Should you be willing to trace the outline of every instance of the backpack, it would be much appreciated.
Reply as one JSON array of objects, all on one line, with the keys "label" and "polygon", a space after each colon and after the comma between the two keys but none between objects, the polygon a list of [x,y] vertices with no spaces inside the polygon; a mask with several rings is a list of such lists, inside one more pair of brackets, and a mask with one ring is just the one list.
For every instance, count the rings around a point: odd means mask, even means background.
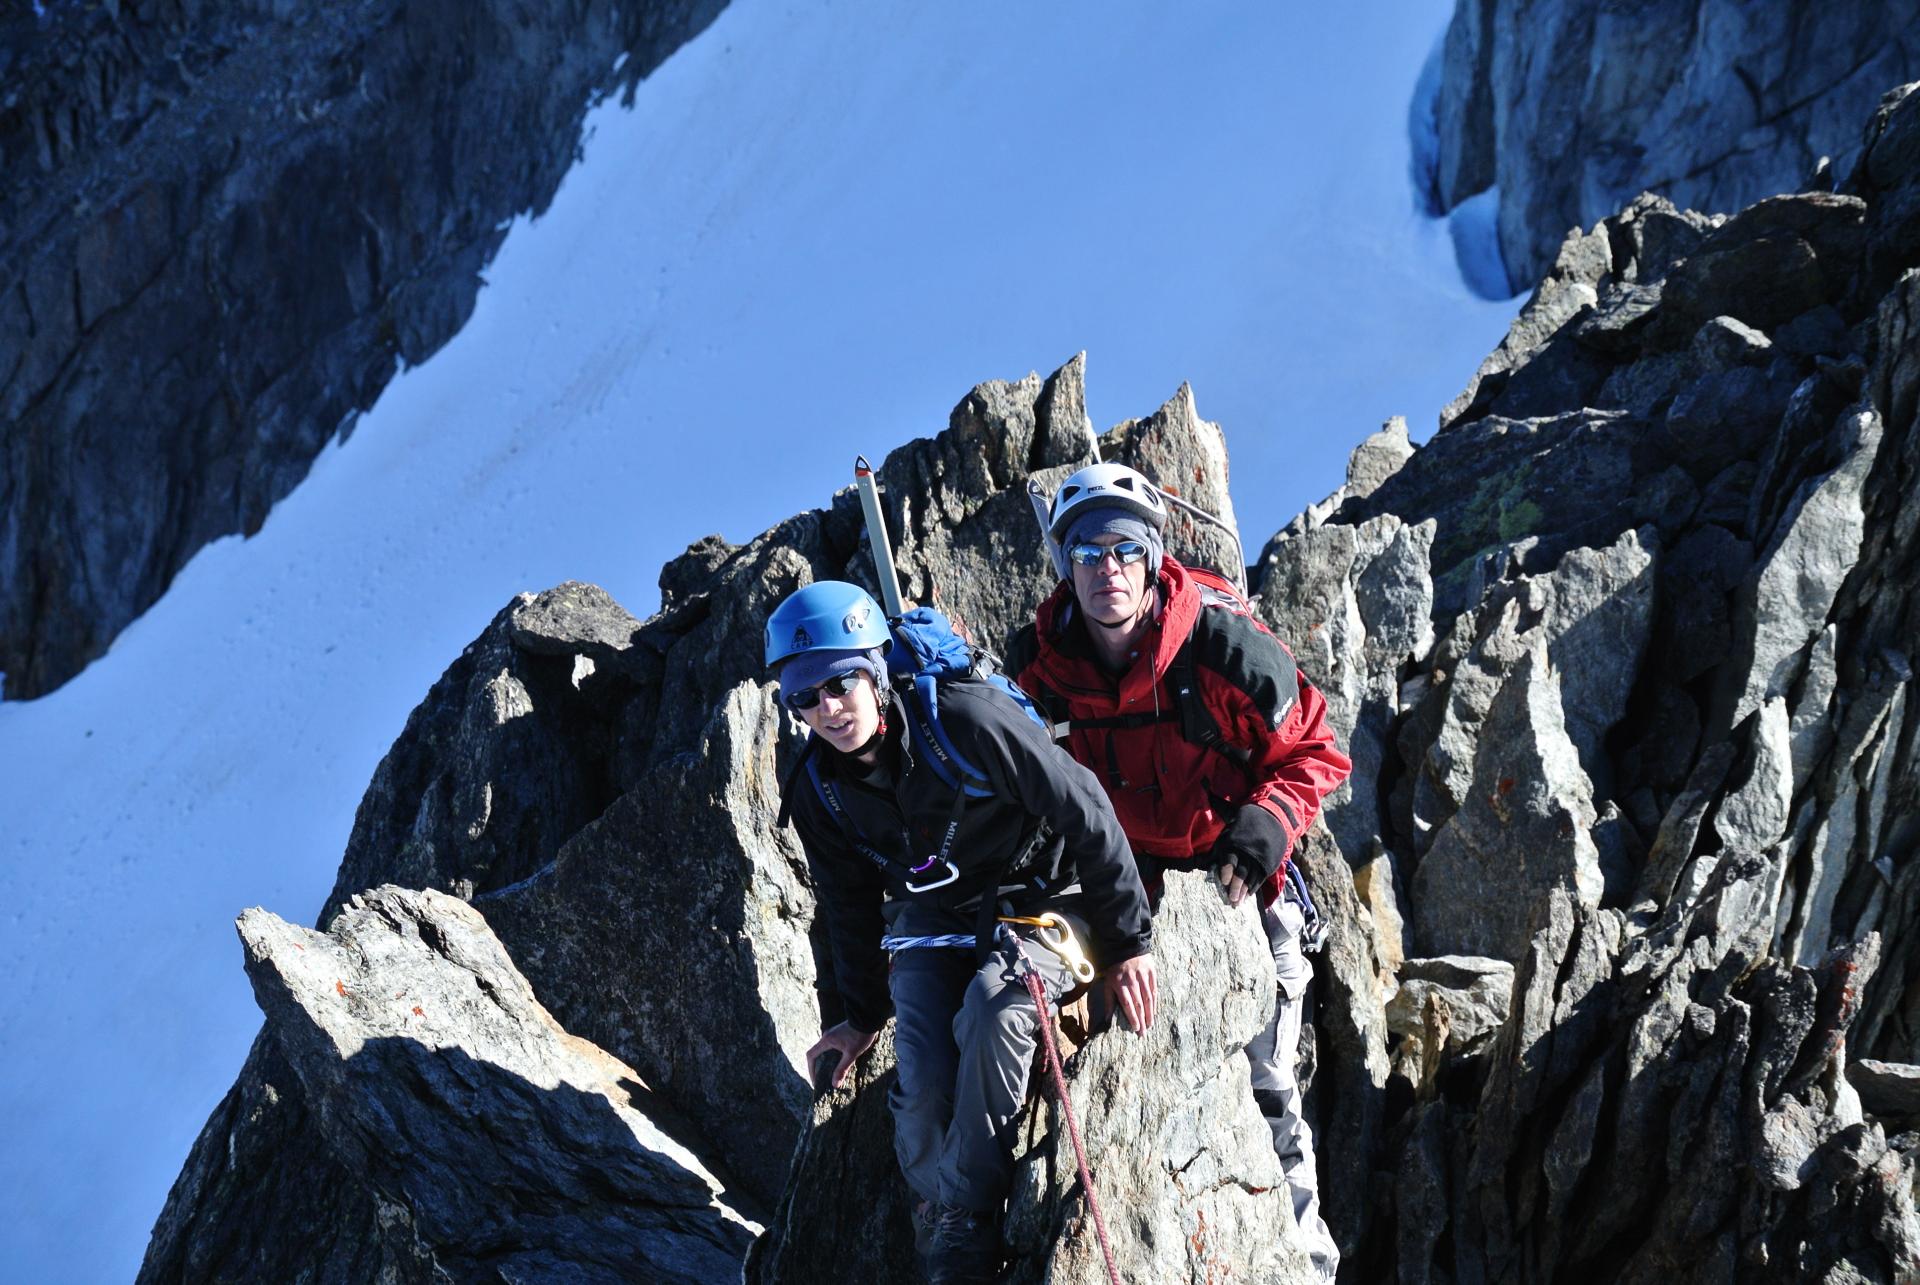
[{"label": "backpack", "polygon": [[[885,659],[908,734],[935,775],[955,793],[940,849],[919,867],[909,867],[882,854],[868,844],[839,799],[838,789],[821,775],[812,754],[816,741],[810,735],[793,775],[804,769],[815,791],[853,847],[870,860],[901,875],[910,893],[929,892],[958,880],[958,871],[948,858],[967,799],[988,797],[994,792],[985,774],[961,753],[939,719],[942,687],[955,682],[984,682],[1002,691],[1050,737],[1051,726],[1032,700],[981,651],[958,633],[945,615],[933,607],[916,607],[889,622],[894,641]],[[1017,868],[1044,842],[1049,830],[1042,822],[1002,870]],[[791,819],[791,788],[778,819],[783,826]]]},{"label": "backpack", "polygon": [[1051,734],[1050,724],[1034,703],[1008,676],[999,672],[992,658],[962,637],[944,614],[931,607],[916,607],[890,623],[895,641],[886,658],[897,691],[903,678],[911,682],[912,699],[902,701],[911,734],[942,782],[975,798],[992,793],[983,774],[960,754],[946,733],[939,716],[939,691],[944,684],[959,681],[986,682],[1013,700],[1032,721]]}]

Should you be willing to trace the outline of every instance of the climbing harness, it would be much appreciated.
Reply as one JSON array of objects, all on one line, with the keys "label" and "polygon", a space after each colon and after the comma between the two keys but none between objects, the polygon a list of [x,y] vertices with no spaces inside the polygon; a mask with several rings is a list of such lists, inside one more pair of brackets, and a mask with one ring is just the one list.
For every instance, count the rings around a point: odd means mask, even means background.
[{"label": "climbing harness", "polygon": [[1047,912],[1038,917],[1000,916],[1001,924],[1016,923],[1034,927],[1036,936],[1041,944],[1058,956],[1077,982],[1083,985],[1091,983],[1095,975],[1095,969],[1086,956],[1066,920],[1056,912]]},{"label": "climbing harness", "polygon": [[1093,1219],[1096,1235],[1106,1266],[1110,1285],[1122,1285],[1087,1158],[1084,1143],[1065,1080],[1061,1056],[1055,1038],[1053,1019],[1039,972],[1017,935],[1003,922],[996,930],[1001,940],[1012,947],[1020,962],[1020,973],[1035,1006],[1039,1029],[1056,1098],[1067,1121],[1069,1134],[1075,1153],[1078,1175]]},{"label": "climbing harness", "polygon": [[[1039,916],[998,915],[997,924],[1015,924],[1032,927],[1040,943],[1059,958],[1079,985],[1092,983],[1096,972],[1066,920],[1057,913],[1049,911]],[[881,947],[890,953],[919,948],[975,948],[980,940],[976,932],[921,935],[889,935],[882,938]]]}]

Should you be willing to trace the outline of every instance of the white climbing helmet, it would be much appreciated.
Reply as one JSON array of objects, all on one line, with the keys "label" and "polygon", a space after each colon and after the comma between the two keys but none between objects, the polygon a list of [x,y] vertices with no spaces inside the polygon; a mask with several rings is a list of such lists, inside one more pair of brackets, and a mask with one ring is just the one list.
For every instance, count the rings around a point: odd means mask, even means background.
[{"label": "white climbing helmet", "polygon": [[1146,521],[1157,531],[1164,530],[1168,509],[1158,489],[1140,472],[1118,463],[1096,463],[1074,473],[1067,478],[1053,498],[1048,533],[1053,542],[1063,541],[1072,524],[1089,509],[1101,507],[1118,507]]}]

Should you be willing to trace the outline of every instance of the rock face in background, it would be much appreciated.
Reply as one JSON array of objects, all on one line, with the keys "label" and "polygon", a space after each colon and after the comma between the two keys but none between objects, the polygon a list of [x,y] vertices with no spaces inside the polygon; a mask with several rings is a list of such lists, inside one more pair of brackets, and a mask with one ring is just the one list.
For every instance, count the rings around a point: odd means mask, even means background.
[{"label": "rock face in background", "polygon": [[575,0],[531,9],[490,0],[381,1],[311,7],[256,0],[215,5],[169,0],[9,6],[0,19],[0,671],[13,698],[39,696],[73,676],[159,595],[197,548],[221,534],[255,532],[324,445],[372,403],[401,362],[421,363],[462,326],[508,219],[544,209],[576,155],[583,113],[599,96],[633,84],[711,20],[725,0]]},{"label": "rock face in background", "polygon": [[[1356,449],[1347,484],[1268,541],[1252,569],[1254,604],[1320,686],[1357,771],[1295,854],[1331,923],[1301,1057],[1327,1215],[1352,1280],[1913,1280],[1920,1272],[1914,1081],[1920,1078],[1920,717],[1910,699],[1920,588],[1920,91],[1895,91],[1873,116],[1848,190],[1774,197],[1718,221],[1645,197],[1561,246],[1549,275],[1425,447],[1392,424]],[[780,596],[819,577],[872,578],[851,494],[737,546],[705,539],[662,572],[663,611],[638,623],[591,586],[569,585],[513,602],[436,684],[375,776],[312,949],[376,955],[370,910],[403,893],[357,894],[396,875],[468,897],[554,1020],[633,1070],[654,1119],[766,1234],[745,1261],[751,1280],[807,1280],[863,1245],[862,1279],[909,1280],[910,1256],[885,1100],[892,1056],[885,1040],[844,1091],[812,1103],[798,1059],[834,1005],[821,993],[808,871],[774,808],[796,741],[759,672],[760,621]],[[1238,1050],[1265,1010],[1257,938],[1192,883],[1170,892],[1161,925],[1167,1024],[1142,1041],[1107,1033],[1077,1051],[1068,1072],[1128,1269],[1142,1279],[1295,1278],[1301,1265],[1242,1081]],[[142,1279],[417,1277],[421,1262],[472,1262],[467,1230],[436,1221],[436,1155],[369,1160],[360,1105],[383,1099],[310,1035],[325,1009],[259,984],[270,1026],[191,1155],[160,1222]],[[978,386],[943,433],[896,450],[879,471],[910,597],[941,601],[990,645],[1026,616],[1049,586],[1023,486],[1055,486],[1088,450],[1079,361],[1048,377]],[[1029,1111],[1007,1231],[1017,1280],[1098,1278],[1051,1106]],[[1106,434],[1101,449],[1224,510],[1225,446],[1184,389],[1155,414]],[[470,1136],[419,1093],[397,1103],[458,1150]],[[1215,560],[1227,546],[1183,521],[1170,541],[1177,556]],[[403,943],[449,906],[383,914]],[[317,1159],[297,1176],[272,1161],[292,1149]],[[249,941],[292,932],[250,914]],[[479,1040],[468,1057],[512,1066]]]},{"label": "rock face in background", "polygon": [[1920,3],[1904,0],[1809,5],[1777,0],[1460,0],[1425,84],[1435,97],[1415,104],[1416,135],[1434,135],[1417,166],[1422,199],[1434,214],[1449,211],[1488,189],[1497,190],[1497,237],[1508,281],[1517,289],[1547,273],[1569,228],[1591,226],[1645,190],[1658,193],[1682,207],[1726,214],[1780,192],[1833,185],[1815,166],[1828,157],[1832,176],[1850,175],[1862,154],[1859,127],[1885,88],[1920,74]]},{"label": "rock face in background", "polygon": [[[1379,694],[1329,702],[1377,772],[1328,810],[1380,925],[1400,924],[1407,955],[1388,1009],[1392,1073],[1377,1177],[1390,1190],[1356,1270],[1363,1279],[1911,1279],[1920,1268],[1911,1103],[1898,1091],[1920,1059],[1919,877],[1910,869],[1920,803],[1910,648],[1919,631],[1920,334],[1920,93],[1889,93],[1869,121],[1844,190],[1769,198],[1725,218],[1707,218],[1648,196],[1565,242],[1507,338],[1446,413],[1440,433],[1389,476],[1310,510],[1262,553],[1260,595],[1336,662],[1332,690]],[[1362,590],[1394,525],[1429,531],[1433,641],[1383,653],[1365,644],[1402,617]]]}]

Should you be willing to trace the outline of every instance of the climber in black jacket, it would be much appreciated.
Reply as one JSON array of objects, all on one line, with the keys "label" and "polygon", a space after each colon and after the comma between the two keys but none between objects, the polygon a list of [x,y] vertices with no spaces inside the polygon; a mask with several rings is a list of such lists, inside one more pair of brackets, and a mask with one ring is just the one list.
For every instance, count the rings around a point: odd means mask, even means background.
[{"label": "climber in black jacket", "polygon": [[[892,1099],[897,1155],[915,1199],[916,1234],[935,1282],[992,1280],[1000,1258],[996,1222],[1011,1176],[1010,1125],[1023,1101],[1040,1018],[1018,976],[1015,950],[991,937],[997,917],[1060,913],[1085,932],[1111,1001],[1137,1032],[1153,1021],[1155,986],[1147,901],[1128,847],[1103,791],[1007,694],[986,682],[942,682],[938,720],[952,750],[979,774],[976,792],[956,792],[928,760],[939,749],[908,733],[902,703],[915,697],[890,689],[885,656],[890,637],[880,608],[857,586],[821,581],[786,599],[768,621],[767,658],[777,669],[783,700],[811,729],[808,770],[792,773],[783,795],[814,870],[847,1019],[826,1031],[806,1056],[834,1055],[837,1086],[893,1015],[899,1075]],[[1035,945],[1026,950],[1054,1004],[1075,982],[1062,958]]]}]

